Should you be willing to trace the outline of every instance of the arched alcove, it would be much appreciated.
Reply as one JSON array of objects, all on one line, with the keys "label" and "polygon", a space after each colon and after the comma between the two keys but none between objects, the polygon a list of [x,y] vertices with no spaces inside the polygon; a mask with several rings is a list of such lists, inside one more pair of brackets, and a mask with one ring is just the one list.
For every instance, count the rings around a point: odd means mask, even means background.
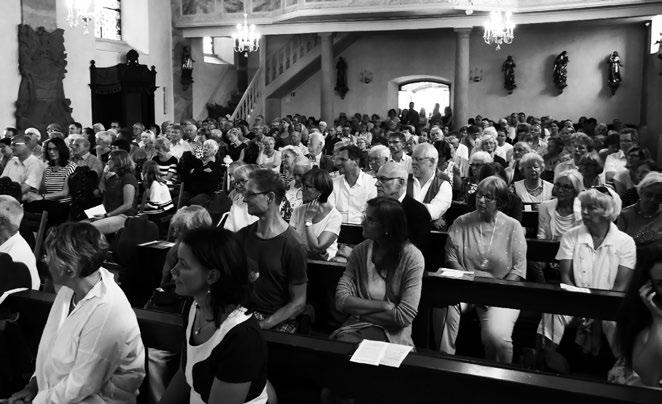
[{"label": "arched alcove", "polygon": [[[424,75],[410,75],[396,78],[388,82],[388,102],[389,108],[406,108],[409,102],[413,101],[417,110],[423,107],[429,115],[432,111],[435,103],[439,103],[442,114],[445,106],[451,106],[451,82],[446,78],[438,76]],[[438,100],[434,99],[439,96]]]}]

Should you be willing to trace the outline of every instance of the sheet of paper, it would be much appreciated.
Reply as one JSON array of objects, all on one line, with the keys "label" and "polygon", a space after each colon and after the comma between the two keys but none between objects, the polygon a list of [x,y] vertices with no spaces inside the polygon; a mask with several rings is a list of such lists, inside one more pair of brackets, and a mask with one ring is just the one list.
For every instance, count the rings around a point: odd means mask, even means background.
[{"label": "sheet of paper", "polygon": [[355,351],[350,360],[351,362],[367,364],[375,366],[378,366],[384,356],[388,346],[388,343],[379,341],[363,340]]},{"label": "sheet of paper", "polygon": [[383,365],[393,367],[400,367],[401,364],[413,347],[404,345],[389,343],[386,350],[384,356],[380,362],[380,365]]},{"label": "sheet of paper", "polygon": [[475,274],[473,271],[464,271],[447,268],[440,268],[435,272],[428,275],[443,277],[452,278],[456,278],[458,279],[467,277],[468,278],[473,278]]},{"label": "sheet of paper", "polygon": [[88,218],[92,218],[96,215],[103,215],[107,213],[103,204],[100,204],[100,205],[84,210],[84,212]]},{"label": "sheet of paper", "polygon": [[587,293],[591,293],[590,289],[581,287],[578,287],[561,283],[560,285],[561,289],[562,289],[573,292]]},{"label": "sheet of paper", "polygon": [[528,212],[532,212],[533,211],[532,209],[532,205],[526,204],[524,206],[524,211]]}]

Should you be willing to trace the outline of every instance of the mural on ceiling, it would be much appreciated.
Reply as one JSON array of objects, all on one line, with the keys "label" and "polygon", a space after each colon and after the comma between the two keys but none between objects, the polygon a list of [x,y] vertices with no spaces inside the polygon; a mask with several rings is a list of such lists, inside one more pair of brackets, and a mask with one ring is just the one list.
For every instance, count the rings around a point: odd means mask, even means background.
[{"label": "mural on ceiling", "polygon": [[181,0],[181,5],[182,15],[210,14],[215,12],[215,0]]},{"label": "mural on ceiling", "polygon": [[[223,0],[223,11],[226,13],[243,13],[244,11],[244,0]],[[217,0],[218,4],[222,0]]]},{"label": "mural on ceiling", "polygon": [[264,12],[268,12],[280,9],[281,7],[281,0],[252,0],[252,12],[257,13]]}]

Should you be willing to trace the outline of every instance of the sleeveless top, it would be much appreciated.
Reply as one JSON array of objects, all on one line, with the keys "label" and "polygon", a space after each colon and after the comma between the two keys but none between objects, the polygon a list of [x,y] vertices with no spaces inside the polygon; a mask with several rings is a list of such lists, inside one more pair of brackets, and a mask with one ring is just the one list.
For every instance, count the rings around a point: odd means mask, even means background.
[{"label": "sleeveless top", "polygon": [[[187,383],[190,387],[190,393],[189,404],[201,404],[206,403],[199,392],[195,391],[193,376],[193,367],[200,362],[207,360],[212,355],[212,351],[219,346],[227,334],[236,326],[251,318],[253,314],[246,314],[246,309],[242,307],[235,309],[220,326],[211,337],[210,339],[199,345],[195,346],[191,345],[190,340],[191,335],[196,312],[195,304],[193,304],[189,311],[188,322],[186,332],[186,361],[184,369],[185,378]],[[250,404],[266,404],[268,399],[266,382],[263,390],[258,396],[251,400],[246,402]]]}]

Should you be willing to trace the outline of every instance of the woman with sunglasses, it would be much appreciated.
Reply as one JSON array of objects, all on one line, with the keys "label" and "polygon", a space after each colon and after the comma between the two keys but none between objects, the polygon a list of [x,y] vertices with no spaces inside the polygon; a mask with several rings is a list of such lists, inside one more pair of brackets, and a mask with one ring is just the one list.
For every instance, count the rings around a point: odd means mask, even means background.
[{"label": "woman with sunglasses", "polygon": [[306,240],[306,244],[309,258],[327,260],[334,258],[338,249],[337,241],[340,231],[342,220],[342,214],[329,203],[328,198],[333,190],[333,182],[327,171],[318,168],[314,168],[303,175],[303,190],[302,194],[303,204],[294,209],[290,223],[300,235],[302,240]]},{"label": "woman with sunglasses", "polygon": [[[634,240],[627,234],[619,230],[613,222],[621,212],[621,199],[615,191],[605,186],[598,186],[582,192],[578,196],[581,206],[582,225],[572,228],[562,236],[556,258],[559,262],[561,283],[578,287],[620,291],[625,291],[630,280],[636,263],[636,248]],[[539,345],[555,349],[562,339],[566,326],[573,320],[573,316],[550,314],[544,314],[538,328]],[[613,321],[602,321],[602,328],[610,344],[613,348],[615,325]],[[588,351],[595,349],[590,343],[594,340],[589,334],[582,347]],[[582,328],[586,330],[595,329],[591,325],[594,320],[584,319]]]}]

